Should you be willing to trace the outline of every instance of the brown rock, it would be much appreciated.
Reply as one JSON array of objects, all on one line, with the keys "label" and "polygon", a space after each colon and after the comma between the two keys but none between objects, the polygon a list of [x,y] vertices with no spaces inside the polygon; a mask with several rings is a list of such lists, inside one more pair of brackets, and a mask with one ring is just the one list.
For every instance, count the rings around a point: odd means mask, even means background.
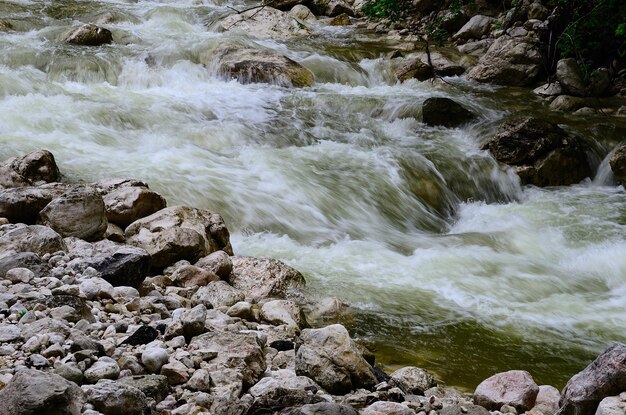
[{"label": "brown rock", "polygon": [[9,160],[6,162],[9,166],[23,177],[34,183],[49,183],[57,181],[60,175],[55,159],[52,153],[46,150],[39,150],[27,154],[21,157],[17,157]]}]

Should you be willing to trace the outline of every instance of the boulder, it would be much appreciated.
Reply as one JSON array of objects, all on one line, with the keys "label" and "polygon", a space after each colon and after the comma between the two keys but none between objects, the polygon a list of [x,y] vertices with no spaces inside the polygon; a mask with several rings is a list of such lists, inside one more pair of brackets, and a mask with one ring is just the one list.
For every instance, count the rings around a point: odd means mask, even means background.
[{"label": "boulder", "polygon": [[[303,0],[263,0],[262,3],[267,7],[271,7],[283,11],[289,11],[294,8],[302,5]],[[302,6],[305,7],[307,6]]]},{"label": "boulder", "polygon": [[128,243],[146,250],[151,258],[151,266],[161,268],[180,260],[196,261],[200,258],[218,250],[232,252],[229,239],[229,234],[221,216],[206,210],[179,206],[161,210],[147,217],[137,220],[127,227],[125,234]]},{"label": "boulder", "polygon": [[[431,63],[436,75],[441,76],[457,76],[461,75],[465,72],[464,68],[451,60],[449,58],[438,52],[432,51],[434,52],[430,52],[430,62]],[[425,64],[429,66],[428,55],[429,54],[423,53],[419,55],[419,59]]]},{"label": "boulder", "polygon": [[278,260],[270,259],[247,257],[232,257],[233,268],[231,273],[228,278],[229,283],[236,288],[244,292],[246,298],[253,300],[257,300],[270,297],[281,298],[285,298],[290,290],[294,289],[301,288],[305,285],[305,280],[301,273],[293,268],[286,265]]},{"label": "boulder", "polygon": [[560,394],[559,390],[552,386],[546,385],[540,385],[539,388],[539,392],[536,399],[535,405],[532,409],[540,412],[544,415],[552,415],[556,413],[559,407]]},{"label": "boulder", "polygon": [[411,57],[413,58],[399,59],[398,61],[394,66],[395,75],[398,80],[402,82],[411,79],[416,79],[420,81],[424,81],[433,77],[433,72],[430,66],[422,61],[419,57]]},{"label": "boulder", "polygon": [[391,374],[391,378],[389,383],[398,386],[401,390],[407,394],[423,395],[426,390],[437,385],[436,384],[434,377],[422,368],[408,366],[397,370]]},{"label": "boulder", "polygon": [[623,184],[626,184],[626,145],[621,145],[614,151],[609,160],[610,167],[617,181]]},{"label": "boulder", "polygon": [[143,352],[141,356],[141,360],[143,364],[150,372],[157,373],[159,372],[163,365],[167,363],[169,359],[169,355],[165,349],[158,347],[149,347]]},{"label": "boulder", "polygon": [[572,377],[567,383],[562,392],[559,404],[560,408],[557,415],[566,415],[594,414],[601,400],[607,397],[617,395],[626,390],[626,344],[617,343],[607,349],[582,371]]},{"label": "boulder", "polygon": [[48,184],[36,187],[29,186],[0,190],[0,217],[4,217],[13,223],[35,224],[39,213],[49,202],[55,198],[60,196],[68,190],[68,186],[59,184]]},{"label": "boulder", "polygon": [[347,1],[343,0],[326,0],[314,1],[308,4],[313,9],[317,9],[321,10],[321,14],[331,17],[336,17],[340,15],[344,14],[348,16],[355,16],[355,12],[352,7]]},{"label": "boulder", "polygon": [[249,393],[254,397],[254,401],[249,412],[250,414],[274,412],[283,408],[323,402],[323,399],[310,391],[313,390],[318,390],[319,386],[315,384],[312,380],[305,377],[293,377],[287,377],[271,378],[267,377],[260,380],[257,384],[250,388]]},{"label": "boulder", "polygon": [[494,18],[482,15],[474,15],[466,24],[453,35],[453,39],[460,39],[464,40],[475,39],[479,40],[490,33],[492,24],[495,20]]},{"label": "boulder", "polygon": [[[292,17],[302,21],[312,20],[313,21],[317,20],[316,16],[313,13],[309,8],[301,4],[297,4],[290,9],[288,14]],[[299,1],[301,0],[296,0]]]},{"label": "boulder", "polygon": [[359,348],[342,325],[336,324],[318,329],[304,329],[300,336],[301,345],[296,354],[295,369],[298,376],[306,376],[314,380],[323,388],[333,394],[344,394],[356,388],[372,388],[377,382],[373,369],[364,358]]},{"label": "boulder", "polygon": [[575,96],[585,96],[586,89],[586,85],[583,74],[576,60],[572,58],[565,59],[562,59],[557,62],[556,75],[559,82],[565,92],[570,95]]},{"label": "boulder", "polygon": [[95,383],[102,379],[117,379],[120,373],[120,369],[116,361],[109,357],[104,356],[100,358],[88,369],[84,373],[85,379],[91,383]]},{"label": "boulder", "polygon": [[370,405],[361,411],[361,415],[413,415],[416,413],[407,406],[396,402],[378,401]]},{"label": "boulder", "polygon": [[127,385],[135,388],[139,390],[147,397],[152,399],[158,403],[165,399],[169,390],[166,377],[159,375],[141,375],[137,376],[130,376],[122,378],[115,383]]},{"label": "boulder", "polygon": [[203,287],[200,287],[193,295],[191,299],[193,304],[202,304],[209,308],[229,307],[245,299],[245,295],[239,290],[231,286],[224,281],[214,281]]},{"label": "boulder", "polygon": [[555,124],[535,118],[525,118],[506,121],[499,129],[495,137],[486,143],[482,148],[490,151],[499,162],[512,166],[521,179],[523,184],[532,184],[538,186],[559,186],[577,183],[587,177],[591,176],[592,169],[586,155],[585,148],[577,137],[572,136]]},{"label": "boulder", "polygon": [[235,79],[242,84],[255,83],[267,83],[285,87],[308,87],[314,84],[314,76],[308,69],[293,60],[274,51],[224,45],[214,50],[209,56],[208,60],[204,62],[207,66],[216,66],[219,74],[229,79]]},{"label": "boulder", "polygon": [[34,184],[39,184],[55,182],[59,179],[60,173],[54,157],[52,153],[46,150],[38,150],[19,157],[11,158],[3,163],[12,169],[20,175]]},{"label": "boulder", "polygon": [[49,227],[38,225],[9,224],[0,226],[0,252],[14,252],[18,253],[27,252],[31,252],[38,255],[51,254],[60,251],[65,251],[67,248],[61,236]]},{"label": "boulder", "polygon": [[433,126],[440,126],[452,128],[465,124],[476,118],[475,114],[465,108],[453,100],[445,97],[434,97],[424,100],[422,111],[423,121],[426,125]]},{"label": "boulder", "polygon": [[595,411],[595,415],[621,415],[626,414],[626,391],[618,396],[604,398],[600,403],[596,412]]},{"label": "boulder", "polygon": [[304,324],[304,318],[300,309],[295,302],[287,300],[272,300],[263,304],[260,313],[262,319],[274,325],[282,325],[282,324],[297,328]]},{"label": "boulder", "polygon": [[[82,272],[88,267],[93,268],[97,272],[94,276],[105,280],[114,286],[126,286],[138,288],[147,276],[150,268],[150,255],[143,249],[138,247],[114,244],[107,246],[100,244],[95,244],[94,252],[89,252],[93,255],[82,256],[70,262],[70,266],[78,272]],[[69,251],[72,256],[73,252]]]},{"label": "boulder", "polygon": [[468,75],[469,79],[481,82],[512,86],[526,86],[531,85],[537,81],[541,74],[541,68],[542,60],[541,55],[536,44],[528,41],[524,38],[518,37],[501,36],[493,43],[485,54],[480,59],[476,66],[471,69]]},{"label": "boulder", "polygon": [[[246,389],[257,383],[265,371],[266,367],[265,357],[256,335],[252,333],[210,332],[193,338],[189,344],[188,348],[191,353],[212,354],[217,353],[216,357],[210,361],[210,370],[212,378],[215,373],[222,369],[234,369],[241,377],[243,388]],[[215,374],[217,380],[219,375]]]},{"label": "boulder", "polygon": [[218,276],[223,279],[227,279],[230,274],[232,270],[232,261],[230,257],[226,252],[222,251],[216,251],[203,258],[199,259],[194,265]]},{"label": "boulder", "polygon": [[171,277],[172,281],[179,286],[188,288],[195,287],[205,286],[211,282],[220,280],[219,276],[214,273],[192,265],[183,265],[175,270]]},{"label": "boulder", "polygon": [[38,223],[48,226],[64,237],[73,236],[88,241],[93,241],[102,239],[107,229],[107,222],[104,203],[102,198],[95,188],[81,186],[77,186],[57,197],[50,202],[39,214]]},{"label": "boulder", "polygon": [[108,29],[102,28],[92,24],[85,24],[71,30],[64,35],[63,40],[68,43],[76,45],[91,46],[98,46],[112,43],[112,33]]},{"label": "boulder", "polygon": [[4,344],[5,343],[10,343],[18,340],[22,340],[22,331],[20,327],[16,325],[6,324],[0,324],[0,343]]},{"label": "boulder", "polygon": [[347,14],[343,13],[331,19],[328,24],[331,26],[347,26],[352,25],[350,18]]},{"label": "boulder", "polygon": [[37,278],[44,276],[48,273],[50,268],[48,262],[42,259],[39,255],[31,252],[0,251],[0,278],[3,278],[9,270],[16,268],[25,268],[33,272]]},{"label": "boulder", "polygon": [[509,405],[513,407],[520,413],[530,410],[535,404],[539,389],[529,373],[525,371],[517,370],[510,371],[496,374],[485,380],[478,385],[474,393],[474,402],[478,405],[482,406],[490,410],[498,410],[504,405]]},{"label": "boulder", "polygon": [[98,411],[106,415],[142,415],[147,405],[146,397],[143,392],[138,389],[123,382],[118,382],[110,380],[101,380],[95,385],[84,387],[86,393],[87,401]]},{"label": "boulder", "polygon": [[298,20],[289,14],[272,7],[265,7],[261,9],[255,9],[240,13],[230,15],[221,20],[219,24],[218,30],[236,33],[244,33],[247,35],[262,39],[277,39],[284,40],[296,37],[302,37],[310,35],[311,29],[304,23]]},{"label": "boulder", "polygon": [[32,184],[29,180],[25,178],[15,171],[10,167],[5,165],[0,165],[0,188],[6,189],[9,188],[28,186],[31,186]]},{"label": "boulder", "polygon": [[147,187],[132,186],[130,187],[120,187],[104,195],[103,198],[105,205],[106,215],[108,220],[124,228],[136,220],[150,215],[166,207],[166,200],[159,194],[148,189]]},{"label": "boulder", "polygon": [[545,84],[534,89],[533,92],[538,95],[542,97],[549,97],[561,95],[563,94],[563,90],[561,86],[558,82],[550,82],[552,83]]},{"label": "boulder", "polygon": [[528,5],[527,16],[529,20],[535,19],[542,21],[547,19],[550,14],[550,10],[542,4],[540,0],[538,0]]},{"label": "boulder", "polygon": [[588,96],[595,97],[601,96],[605,94],[609,88],[611,84],[610,74],[608,69],[604,67],[599,68],[591,72],[589,82],[587,86],[586,92]]},{"label": "boulder", "polygon": [[85,399],[83,392],[75,383],[69,381],[58,375],[30,369],[24,369],[17,372],[10,382],[0,392],[0,414],[5,415],[37,415],[41,414],[52,415],[80,415]]},{"label": "boulder", "polygon": [[468,42],[462,45],[459,45],[457,48],[460,52],[468,55],[475,56],[479,58],[484,55],[492,44],[494,39],[485,39],[476,41]]}]

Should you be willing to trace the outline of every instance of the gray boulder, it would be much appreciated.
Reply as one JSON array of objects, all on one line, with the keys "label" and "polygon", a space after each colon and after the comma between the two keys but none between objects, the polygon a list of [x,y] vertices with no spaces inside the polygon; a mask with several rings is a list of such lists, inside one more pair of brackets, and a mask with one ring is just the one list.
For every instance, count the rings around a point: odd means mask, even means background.
[{"label": "gray boulder", "polygon": [[552,415],[558,411],[559,406],[560,394],[559,390],[552,386],[546,385],[540,385],[539,388],[539,392],[536,399],[535,405],[532,409],[540,412],[544,415]]},{"label": "gray boulder", "polygon": [[193,295],[191,299],[193,304],[202,304],[209,308],[229,307],[245,299],[245,295],[239,290],[231,286],[224,281],[215,281],[207,283],[207,285],[199,288]]},{"label": "gray boulder", "polygon": [[285,298],[290,290],[304,287],[305,281],[301,273],[293,268],[277,260],[260,258],[246,257],[232,257],[233,268],[228,278],[229,283],[236,288],[244,292],[246,297],[251,300],[257,300],[270,297],[281,298]]},{"label": "gray boulder", "polygon": [[242,13],[233,14],[224,18],[219,24],[218,30],[236,33],[244,33],[250,36],[263,39],[279,39],[283,40],[287,39],[307,36],[311,34],[311,29],[303,22],[298,20],[289,14],[269,6],[261,9],[255,9]]},{"label": "gray boulder", "polygon": [[626,414],[626,391],[618,396],[604,398],[600,403],[596,412],[595,411],[595,415],[621,415]]},{"label": "gray boulder", "polygon": [[58,233],[46,226],[37,225],[9,224],[0,226],[0,252],[14,252],[18,253],[25,252],[31,252],[38,255],[51,254],[60,251],[66,251],[66,246],[62,238]]},{"label": "gray boulder", "polygon": [[139,389],[144,395],[158,403],[162,401],[168,395],[169,387],[165,376],[157,375],[140,375],[138,376],[130,376],[122,378],[116,382],[123,384]]},{"label": "gray boulder", "polygon": [[97,384],[84,387],[88,403],[93,405],[96,410],[106,415],[143,415],[144,411],[147,406],[147,402],[145,394],[137,388],[122,382],[118,382],[104,379],[106,380],[100,380]]},{"label": "gray boulder", "polygon": [[123,186],[104,194],[103,198],[105,205],[106,215],[108,220],[124,228],[136,220],[150,215],[166,207],[166,200],[159,194],[150,190],[146,187],[142,186]]},{"label": "gray boulder", "polygon": [[466,40],[471,39],[480,39],[490,33],[492,24],[495,20],[494,18],[482,15],[475,15],[460,29],[454,34],[453,38],[458,39]]},{"label": "gray boulder", "polygon": [[396,385],[406,393],[408,394],[423,395],[426,390],[437,385],[436,384],[434,377],[422,368],[408,366],[397,370],[391,374],[391,378],[389,382]]},{"label": "gray boulder", "polygon": [[504,405],[509,405],[515,408],[519,412],[524,412],[530,410],[535,404],[539,389],[529,373],[525,371],[517,370],[513,370],[494,375],[480,383],[477,387],[474,393],[474,402],[478,405],[482,406],[490,410],[498,410]]},{"label": "gray boulder", "polygon": [[231,272],[233,267],[231,258],[226,252],[222,251],[216,251],[198,260],[194,265],[205,270],[215,274],[223,279],[227,279]]},{"label": "gray boulder", "polygon": [[52,153],[46,150],[38,150],[19,157],[15,157],[8,160],[4,164],[12,169],[20,175],[34,184],[50,183],[58,180],[60,175],[59,170],[54,157]]}]

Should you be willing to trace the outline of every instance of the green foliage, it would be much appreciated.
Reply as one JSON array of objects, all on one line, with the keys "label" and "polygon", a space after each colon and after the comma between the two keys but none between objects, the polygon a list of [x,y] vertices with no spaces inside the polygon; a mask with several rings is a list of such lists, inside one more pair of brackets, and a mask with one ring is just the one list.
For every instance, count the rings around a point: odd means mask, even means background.
[{"label": "green foliage", "polygon": [[400,4],[398,0],[368,0],[364,5],[362,10],[365,15],[371,18],[388,18],[392,20],[398,20],[400,17]]}]

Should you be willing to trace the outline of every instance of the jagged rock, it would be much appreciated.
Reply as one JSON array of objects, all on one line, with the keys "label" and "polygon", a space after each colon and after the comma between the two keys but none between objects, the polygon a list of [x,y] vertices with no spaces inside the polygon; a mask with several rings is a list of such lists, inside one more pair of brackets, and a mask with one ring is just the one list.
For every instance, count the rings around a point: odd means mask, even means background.
[{"label": "jagged rock", "polygon": [[511,119],[502,125],[495,137],[485,144],[482,148],[489,150],[496,160],[514,167],[523,184],[532,184],[538,186],[559,186],[577,183],[591,175],[591,167],[588,161],[584,148],[579,139],[572,136],[555,124],[534,118]]},{"label": "jagged rock", "polygon": [[51,254],[60,251],[65,251],[67,248],[61,236],[49,227],[38,225],[9,224],[0,226],[0,252],[8,252],[10,251],[18,253],[23,252],[31,252],[38,255]]},{"label": "jagged rock", "polygon": [[337,324],[318,329],[304,329],[299,337],[302,343],[296,354],[296,373],[301,376],[308,376],[329,392],[335,394],[343,394],[360,387],[366,388],[374,386],[377,382],[373,369],[365,360],[360,350],[342,325]]},{"label": "jagged rock", "polygon": [[108,247],[101,245],[96,245],[96,255],[90,257],[82,258],[72,266],[79,271],[84,271],[88,266],[96,270],[94,277],[102,278],[114,286],[120,286],[139,287],[148,274],[150,266],[150,256],[145,250],[138,247],[113,245]]},{"label": "jagged rock", "polygon": [[541,73],[541,55],[536,45],[529,42],[524,38],[517,37],[501,36],[491,46],[485,54],[480,59],[476,66],[469,71],[468,78],[479,82],[493,83],[499,85],[520,86],[524,86],[531,85],[538,80]]},{"label": "jagged rock", "polygon": [[415,412],[407,406],[399,403],[393,402],[379,401],[373,403],[363,410],[361,411],[361,415],[413,415]]},{"label": "jagged rock", "polygon": [[75,383],[68,381],[60,376],[53,374],[31,369],[24,369],[17,372],[10,382],[0,392],[0,414],[5,415],[34,415],[38,414],[57,415],[80,415],[85,398],[83,392]]},{"label": "jagged rock", "polygon": [[230,274],[232,270],[232,262],[230,256],[226,252],[222,251],[217,251],[212,253],[207,256],[200,259],[195,263],[195,266],[215,274],[221,278],[226,279]]},{"label": "jagged rock", "polygon": [[59,170],[54,157],[52,153],[46,150],[38,150],[20,157],[16,157],[9,159],[3,163],[34,184],[50,183],[57,181],[60,175]]},{"label": "jagged rock", "polygon": [[433,97],[425,100],[422,109],[423,121],[426,125],[433,126],[440,126],[452,128],[465,124],[476,117],[472,112],[466,109],[461,105],[451,99],[442,97]]},{"label": "jagged rock", "polygon": [[471,39],[480,39],[484,36],[489,34],[491,30],[492,23],[496,20],[491,17],[486,16],[482,15],[474,15],[458,32],[454,34],[453,38],[458,39],[466,40]]},{"label": "jagged rock", "polygon": [[107,228],[107,221],[105,213],[104,203],[101,196],[94,188],[78,186],[66,192],[60,196],[53,199],[39,214],[38,223],[48,226],[64,237],[73,236],[88,241],[99,240],[103,238]]},{"label": "jagged rock", "polygon": [[112,33],[108,29],[102,28],[92,24],[86,24],[73,29],[64,35],[63,41],[71,44],[89,46],[98,46],[112,43]]},{"label": "jagged rock", "polygon": [[125,232],[128,243],[145,249],[151,255],[151,266],[156,267],[163,267],[182,259],[194,261],[215,251],[221,250],[231,251],[228,232],[221,216],[205,210],[187,207],[177,206],[164,209],[149,216],[138,220],[129,225]]},{"label": "jagged rock", "polygon": [[436,384],[434,377],[422,368],[408,366],[397,370],[391,374],[390,383],[396,385],[406,393],[408,394],[423,395],[426,390],[437,385]]},{"label": "jagged rock", "polygon": [[290,290],[303,287],[306,283],[301,273],[293,268],[288,266],[281,262],[273,259],[264,259],[248,257],[232,257],[233,269],[228,279],[230,284],[245,293],[246,298],[253,300],[271,297],[278,298],[285,298]]},{"label": "jagged rock", "polygon": [[104,194],[103,198],[105,205],[106,215],[108,220],[124,228],[136,220],[150,215],[166,207],[166,200],[159,194],[150,190],[146,187],[141,186],[123,186]]},{"label": "jagged rock", "polygon": [[573,96],[584,96],[586,91],[586,84],[581,70],[576,60],[572,58],[568,58],[566,59],[562,59],[557,62],[556,75],[560,84],[566,93]]},{"label": "jagged rock", "polygon": [[593,414],[601,400],[607,397],[616,395],[624,391],[626,384],[626,344],[616,343],[600,355],[582,371],[572,377],[567,383],[562,392],[559,404],[560,408],[556,415],[568,415]]},{"label": "jagged rock", "polygon": [[210,392],[210,374],[208,370],[204,369],[200,369],[195,371],[187,383],[187,387],[193,390],[205,392]]},{"label": "jagged rock", "polygon": [[330,402],[319,402],[321,403],[303,405],[301,408],[292,408],[286,409],[280,412],[280,415],[358,415],[358,412],[353,408],[347,405]]},{"label": "jagged rock", "polygon": [[183,384],[187,382],[189,378],[189,374],[186,366],[182,363],[176,360],[172,359],[170,362],[162,366],[160,374],[167,378],[169,385],[176,385]]},{"label": "jagged rock", "polygon": [[218,30],[239,33],[244,33],[251,36],[263,39],[290,39],[290,38],[307,36],[311,33],[311,29],[307,25],[302,22],[297,20],[291,15],[272,7],[265,7],[260,10],[256,9],[228,16],[220,22]]},{"label": "jagged rock", "polygon": [[110,380],[102,380],[94,385],[84,387],[87,400],[97,410],[106,415],[142,415],[147,405],[146,397],[143,392],[138,389],[123,382],[118,382]]},{"label": "jagged rock", "polygon": [[474,394],[474,402],[490,410],[498,410],[504,405],[509,405],[515,408],[519,412],[524,412],[531,409],[535,404],[539,389],[529,373],[525,371],[515,370],[505,372],[496,374],[485,380],[478,385]]},{"label": "jagged rock", "polygon": [[11,167],[4,165],[0,165],[0,187],[5,189],[18,187],[31,186],[32,184],[29,180],[25,178],[11,168]]},{"label": "jagged rock", "polygon": [[48,184],[36,187],[29,186],[0,190],[0,217],[4,217],[13,223],[17,223],[34,224],[40,211],[53,199],[60,196],[67,191],[68,186],[56,183],[54,184]]},{"label": "jagged rock", "polygon": [[626,145],[622,145],[616,149],[609,159],[609,163],[612,171],[615,177],[620,183],[625,184],[626,182]]},{"label": "jagged rock", "polygon": [[272,51],[225,45],[221,45],[209,55],[206,65],[215,66],[220,74],[230,79],[235,79],[242,84],[255,83],[267,83],[285,87],[305,87],[312,86],[314,82],[314,76],[308,69],[287,57]]},{"label": "jagged rock", "polygon": [[207,315],[207,309],[205,305],[199,304],[184,313],[181,321],[182,325],[183,333],[186,339],[190,339],[205,332],[206,331],[205,324],[206,319]]}]

